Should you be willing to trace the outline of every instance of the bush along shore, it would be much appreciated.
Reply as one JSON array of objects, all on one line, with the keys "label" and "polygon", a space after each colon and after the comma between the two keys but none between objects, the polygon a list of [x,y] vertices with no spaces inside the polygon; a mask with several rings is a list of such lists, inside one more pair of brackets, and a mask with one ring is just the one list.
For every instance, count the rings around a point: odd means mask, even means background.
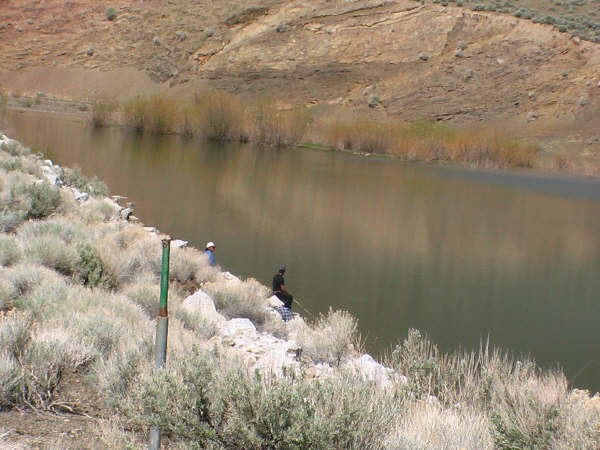
[{"label": "bush along shore", "polygon": [[485,128],[473,129],[455,127],[424,121],[406,124],[388,119],[378,119],[355,113],[337,115],[311,128],[313,122],[310,109],[305,107],[283,108],[276,100],[267,98],[248,102],[237,96],[221,91],[214,90],[195,94],[190,103],[180,103],[164,94],[147,97],[139,96],[123,104],[107,98],[97,98],[91,103],[90,120],[94,127],[102,127],[111,124],[121,125],[138,133],[163,134],[176,133],[190,137],[194,136],[213,141],[233,141],[250,142],[278,147],[298,145],[303,142],[315,140],[325,148],[371,154],[383,154],[407,161],[447,162],[482,168],[535,168],[539,148],[536,143],[519,141],[506,138],[494,130]]},{"label": "bush along shore", "polygon": [[[562,372],[540,370],[532,360],[515,360],[483,343],[478,351],[442,354],[424,333],[410,329],[382,363],[362,353],[356,319],[345,311],[328,311],[309,324],[299,317],[285,324],[268,306],[269,289],[252,278],[243,280],[208,265],[202,252],[192,248],[172,246],[170,271],[168,352],[166,368],[154,368],[153,350],[160,282],[161,237],[155,229],[136,222],[130,211],[108,197],[106,186],[42,158],[0,133],[0,418],[16,410],[39,413],[47,411],[63,415],[86,415],[94,426],[89,448],[146,448],[149,428],[159,427],[169,448],[249,449],[254,448],[372,449],[383,448],[429,449],[434,448],[505,449],[534,448],[581,449],[600,448],[600,396],[570,388]],[[5,427],[0,419],[0,447],[25,449],[31,444]],[[51,448],[69,448],[70,443],[56,437]]]}]

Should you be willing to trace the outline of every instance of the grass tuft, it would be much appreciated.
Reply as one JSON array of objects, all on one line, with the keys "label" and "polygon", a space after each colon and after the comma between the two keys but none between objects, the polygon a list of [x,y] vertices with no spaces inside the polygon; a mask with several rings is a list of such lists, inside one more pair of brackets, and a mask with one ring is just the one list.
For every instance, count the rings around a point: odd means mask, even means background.
[{"label": "grass tuft", "polygon": [[26,243],[25,251],[29,261],[36,263],[55,270],[61,274],[70,276],[74,273],[78,259],[77,251],[72,247],[65,245],[65,241],[56,236],[45,235],[33,239]]},{"label": "grass tuft", "polygon": [[305,108],[285,109],[278,107],[274,99],[263,99],[256,102],[250,110],[252,132],[251,133],[253,142],[279,147],[296,145],[300,142],[304,135],[310,121],[310,112]]},{"label": "grass tuft", "polygon": [[343,360],[357,352],[360,345],[357,320],[345,311],[334,311],[330,309],[327,315],[320,315],[313,328],[307,327],[300,329],[296,338],[303,351],[303,354],[307,356],[316,362],[322,362],[338,366]]},{"label": "grass tuft", "polygon": [[241,99],[225,92],[218,91],[196,94],[194,113],[197,119],[200,136],[206,139],[216,141],[231,141],[244,140],[244,129],[245,109]]},{"label": "grass tuft", "polygon": [[92,102],[91,115],[91,119],[92,125],[96,128],[100,128],[105,126],[109,124],[111,119],[111,115],[116,111],[118,106],[116,101],[105,97],[96,97]]},{"label": "grass tuft", "polygon": [[19,240],[14,236],[3,234],[0,237],[0,265],[5,267],[14,265],[20,262],[23,258],[23,254]]},{"label": "grass tuft", "polygon": [[267,311],[266,300],[270,292],[265,286],[261,284],[252,277],[242,282],[225,280],[206,284],[203,288],[213,299],[217,310],[227,318],[249,318],[258,328],[265,324]]}]

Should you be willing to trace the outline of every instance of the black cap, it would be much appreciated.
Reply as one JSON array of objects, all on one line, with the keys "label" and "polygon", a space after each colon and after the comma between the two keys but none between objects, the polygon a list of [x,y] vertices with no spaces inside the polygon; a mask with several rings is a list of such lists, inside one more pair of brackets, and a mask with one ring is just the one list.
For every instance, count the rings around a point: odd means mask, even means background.
[{"label": "black cap", "polygon": [[284,272],[286,271],[286,267],[285,264],[281,264],[283,265],[280,265],[279,270],[280,272]]}]

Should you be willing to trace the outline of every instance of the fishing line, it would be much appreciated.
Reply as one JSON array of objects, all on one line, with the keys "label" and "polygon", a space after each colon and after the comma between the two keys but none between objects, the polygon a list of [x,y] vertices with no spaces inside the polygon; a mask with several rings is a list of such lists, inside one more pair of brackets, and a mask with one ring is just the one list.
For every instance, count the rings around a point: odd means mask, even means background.
[{"label": "fishing line", "polygon": [[311,316],[314,317],[316,317],[316,315],[310,311],[305,307],[302,304],[297,298],[293,298],[295,299],[293,301],[297,303],[303,310]]},{"label": "fishing line", "polygon": [[570,383],[573,384],[576,378],[580,375],[594,362],[598,360],[598,356],[595,356],[590,359],[587,363],[583,365],[583,367],[576,372],[573,376],[569,378]]}]

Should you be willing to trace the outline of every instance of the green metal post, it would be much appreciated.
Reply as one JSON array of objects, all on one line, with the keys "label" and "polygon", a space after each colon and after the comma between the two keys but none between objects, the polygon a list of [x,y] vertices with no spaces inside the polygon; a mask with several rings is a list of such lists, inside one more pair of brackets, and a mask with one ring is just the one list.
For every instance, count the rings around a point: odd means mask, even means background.
[{"label": "green metal post", "polygon": [[161,276],[160,301],[157,324],[155,363],[157,368],[163,368],[166,362],[167,339],[168,329],[168,310],[167,306],[168,294],[169,266],[170,254],[170,238],[162,239],[162,267]]},{"label": "green metal post", "polygon": [[[170,254],[170,238],[162,239],[162,265],[161,276],[160,299],[159,311],[157,321],[157,327],[155,347],[155,364],[157,368],[161,368],[165,366],[166,360],[168,325],[168,310],[167,306],[168,294],[169,266]],[[150,434],[150,439],[149,450],[159,450],[161,441],[161,430],[158,428],[152,428]]]}]

